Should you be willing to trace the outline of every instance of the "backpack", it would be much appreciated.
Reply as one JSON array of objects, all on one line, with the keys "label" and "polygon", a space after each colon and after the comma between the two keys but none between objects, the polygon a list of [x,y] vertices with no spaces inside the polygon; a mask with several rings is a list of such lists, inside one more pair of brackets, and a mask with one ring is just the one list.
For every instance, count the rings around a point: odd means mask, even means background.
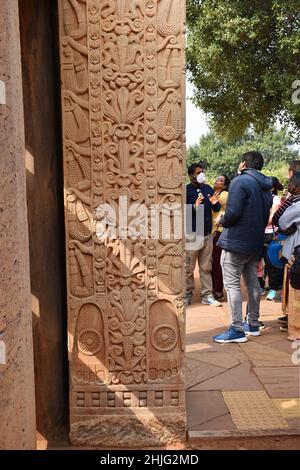
[{"label": "backpack", "polygon": [[275,233],[274,238],[269,244],[267,248],[267,255],[272,266],[278,269],[283,270],[287,261],[282,255],[282,249],[285,241],[288,237],[287,235],[280,233]]}]

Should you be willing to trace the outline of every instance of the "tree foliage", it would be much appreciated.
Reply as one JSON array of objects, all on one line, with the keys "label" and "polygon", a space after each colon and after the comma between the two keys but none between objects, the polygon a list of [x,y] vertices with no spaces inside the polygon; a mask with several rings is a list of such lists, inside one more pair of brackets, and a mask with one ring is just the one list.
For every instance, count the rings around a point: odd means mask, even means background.
[{"label": "tree foliage", "polygon": [[232,178],[236,175],[237,170],[243,154],[249,151],[254,150],[260,151],[263,155],[265,160],[265,167],[264,172],[277,176],[282,179],[286,179],[287,169],[287,163],[292,160],[299,158],[297,149],[293,146],[294,142],[284,129],[278,130],[272,128],[262,134],[256,134],[249,131],[242,137],[233,142],[229,143],[221,139],[213,131],[201,137],[198,144],[189,147],[187,154],[187,164],[198,162],[203,162],[207,165],[210,175],[214,176],[225,173]]},{"label": "tree foliage", "polygon": [[251,124],[258,131],[262,131],[279,118],[284,123],[289,125],[300,139],[300,104],[293,103],[292,97],[294,92],[293,83],[300,78],[300,0],[187,0],[187,22],[188,26],[187,47],[187,66],[190,78],[195,88],[194,103],[210,116],[212,127],[225,138],[234,138],[242,135]]}]

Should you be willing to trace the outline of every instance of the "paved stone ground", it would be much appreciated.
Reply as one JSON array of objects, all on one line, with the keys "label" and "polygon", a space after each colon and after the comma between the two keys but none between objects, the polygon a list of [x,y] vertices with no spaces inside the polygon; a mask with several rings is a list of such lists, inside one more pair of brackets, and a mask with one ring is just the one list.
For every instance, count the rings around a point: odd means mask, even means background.
[{"label": "paved stone ground", "polygon": [[[251,337],[246,344],[218,344],[211,338],[228,327],[230,320],[226,301],[220,309],[203,305],[196,299],[200,293],[196,292],[193,304],[187,308],[186,325],[186,355],[185,368],[187,387],[187,396],[188,430],[190,436],[242,436],[250,433],[253,437],[270,433],[285,434],[283,435],[300,433],[300,408],[299,395],[300,367],[292,363],[293,345],[287,338],[287,333],[280,331],[277,319],[281,315],[281,304],[264,300],[261,304],[261,319],[267,327],[259,337]],[[224,399],[223,392],[235,392],[234,397],[242,397],[242,407],[235,413],[231,413]],[[256,404],[260,409],[256,413],[249,399],[254,393],[235,393],[261,391],[254,395],[264,399]],[[246,421],[243,422],[243,415],[249,411]],[[240,421],[237,416],[242,419],[242,427]]]}]

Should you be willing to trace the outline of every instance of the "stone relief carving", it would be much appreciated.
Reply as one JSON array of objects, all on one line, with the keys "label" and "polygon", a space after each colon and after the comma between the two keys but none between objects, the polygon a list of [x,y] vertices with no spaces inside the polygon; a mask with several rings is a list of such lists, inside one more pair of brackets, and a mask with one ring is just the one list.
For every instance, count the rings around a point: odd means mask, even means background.
[{"label": "stone relief carving", "polygon": [[[184,108],[183,9],[182,0],[64,0],[59,2],[61,55],[67,264],[69,307],[69,348],[71,383],[71,416],[75,416],[78,408],[96,409],[122,407],[176,407],[182,403],[182,359],[184,318],[182,301],[183,289],[183,245],[181,239],[163,240],[161,231],[156,240],[141,235],[131,238],[114,237],[115,222],[119,223],[119,198],[123,197],[128,207],[130,223],[137,226],[150,215],[154,204],[176,203],[179,208],[183,202]],[[173,386],[166,394],[160,389],[154,394],[153,384]],[[142,208],[139,217],[134,218],[134,204]],[[133,387],[141,394],[138,400],[132,391]]]},{"label": "stone relief carving", "polygon": [[181,374],[182,360],[182,340],[180,332],[179,322],[174,308],[170,302],[166,300],[158,300],[151,305],[150,312],[150,332],[149,361],[149,381],[163,381],[174,378],[178,378],[178,375]]},{"label": "stone relief carving", "polygon": [[107,373],[105,340],[103,316],[99,308],[94,304],[90,303],[86,303],[79,310],[75,333],[75,338],[73,350],[72,370],[72,374],[71,378],[75,384],[104,384]]}]

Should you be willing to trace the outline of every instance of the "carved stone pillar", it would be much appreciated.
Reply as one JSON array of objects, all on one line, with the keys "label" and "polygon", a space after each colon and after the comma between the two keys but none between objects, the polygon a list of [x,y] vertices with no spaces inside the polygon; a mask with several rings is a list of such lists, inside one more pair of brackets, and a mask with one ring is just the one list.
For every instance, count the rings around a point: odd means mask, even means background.
[{"label": "carved stone pillar", "polygon": [[[75,445],[114,446],[156,446],[183,440],[185,436],[185,399],[182,368],[184,349],[184,319],[183,298],[184,280],[182,220],[175,215],[183,207],[184,119],[184,28],[185,2],[181,0],[63,0],[58,2],[60,10],[60,29],[64,155],[66,240],[68,287],[68,342],[70,373],[70,402],[71,440]],[[174,210],[169,220],[171,228],[170,235],[163,222],[167,220],[170,207]],[[161,225],[155,235],[153,212]],[[129,220],[120,227],[127,211]]]},{"label": "carved stone pillar", "polygon": [[0,81],[2,92],[0,99],[0,258],[0,402],[0,449],[34,449],[36,444],[35,404],[33,362],[30,283],[29,270],[29,254],[25,175],[25,147],[20,45],[18,0],[1,0],[0,5]]}]

